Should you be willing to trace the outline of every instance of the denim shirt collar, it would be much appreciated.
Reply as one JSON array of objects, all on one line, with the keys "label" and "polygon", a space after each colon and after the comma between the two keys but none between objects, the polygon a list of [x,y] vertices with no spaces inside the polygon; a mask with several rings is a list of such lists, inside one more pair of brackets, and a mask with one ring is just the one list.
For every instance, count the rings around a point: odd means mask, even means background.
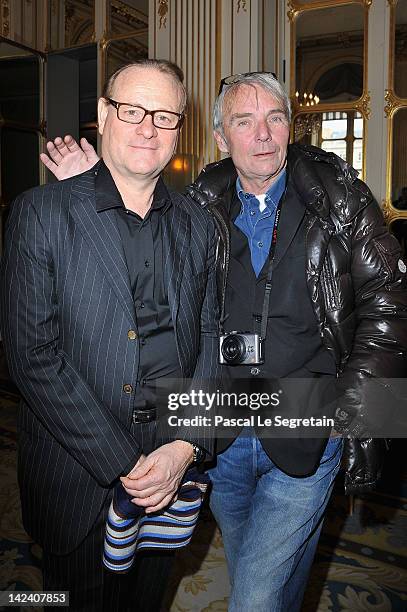
[{"label": "denim shirt collar", "polygon": [[[266,197],[265,201],[267,206],[273,210],[276,208],[284,191],[286,182],[286,168],[284,168],[276,182],[272,184],[266,193]],[[245,202],[246,203],[253,201],[253,198],[257,199],[255,195],[248,192],[244,192],[241,183],[239,176],[236,182],[236,191],[241,202],[244,207]]]}]

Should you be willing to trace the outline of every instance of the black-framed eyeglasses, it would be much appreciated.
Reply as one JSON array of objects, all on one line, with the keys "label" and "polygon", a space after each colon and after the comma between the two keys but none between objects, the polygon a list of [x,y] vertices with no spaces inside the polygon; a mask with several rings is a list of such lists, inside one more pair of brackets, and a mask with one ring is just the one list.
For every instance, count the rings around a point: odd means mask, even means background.
[{"label": "black-framed eyeglasses", "polygon": [[141,106],[118,102],[110,98],[105,98],[116,110],[118,119],[124,122],[134,124],[140,124],[144,119],[146,115],[151,115],[153,125],[156,127],[161,129],[174,130],[181,126],[184,120],[184,114],[177,113],[170,111],[158,109],[152,111],[148,110]]},{"label": "black-framed eyeglasses", "polygon": [[257,75],[268,75],[272,77],[277,80],[276,74],[272,72],[262,72],[256,71],[254,72],[249,72],[236,74],[223,78],[220,82],[219,90],[217,95],[220,95],[224,87],[227,86],[232,85],[239,82],[245,77],[249,77]]}]

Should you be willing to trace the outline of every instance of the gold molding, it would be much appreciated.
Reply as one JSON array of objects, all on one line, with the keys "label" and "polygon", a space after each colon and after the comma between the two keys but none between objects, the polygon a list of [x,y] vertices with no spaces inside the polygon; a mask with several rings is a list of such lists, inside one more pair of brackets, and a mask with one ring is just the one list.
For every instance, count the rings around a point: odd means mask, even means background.
[{"label": "gold molding", "polygon": [[407,110],[407,99],[400,98],[395,92],[395,50],[396,28],[396,8],[399,0],[386,0],[390,10],[389,60],[388,81],[388,87],[385,91],[385,99],[384,114],[388,120],[387,135],[387,156],[386,179],[386,199],[383,203],[391,222],[397,218],[402,218],[407,219],[407,212],[399,210],[393,207],[391,203],[393,194],[393,172],[394,152],[393,148],[394,140],[394,117],[396,112],[401,109]]},{"label": "gold molding", "polygon": [[167,24],[168,6],[168,0],[159,0],[158,9],[157,8],[157,13],[160,19],[159,20],[159,29],[166,28]]},{"label": "gold molding", "polygon": [[241,10],[245,12],[247,12],[247,9],[246,4],[247,0],[238,0],[237,5],[237,13],[241,12],[239,11]]},{"label": "gold molding", "polygon": [[99,41],[99,46],[102,52],[105,52],[107,45],[110,41],[110,39],[106,37],[106,33],[104,33],[104,34],[100,40]]},{"label": "gold molding", "polygon": [[383,199],[382,202],[382,210],[384,218],[388,226],[393,219],[395,215],[394,214],[394,209],[389,199]]},{"label": "gold molding", "polygon": [[[372,4],[373,0],[320,0],[307,5],[298,3],[298,0],[287,0],[287,16],[290,22],[292,23],[299,12],[327,8],[332,8],[333,5],[342,6],[353,4],[360,4],[368,10],[369,10]],[[388,2],[397,2],[397,0],[388,0]]]},{"label": "gold molding", "polygon": [[288,18],[291,23],[293,22],[296,16],[299,11],[299,9],[294,0],[288,0],[287,5],[288,8],[287,15]]},{"label": "gold molding", "polygon": [[371,99],[369,90],[362,95],[362,97],[355,104],[355,108],[363,115],[364,120],[369,120],[370,118],[371,112],[370,103]]},{"label": "gold molding", "polygon": [[1,14],[2,34],[3,36],[8,37],[10,33],[10,12],[9,1],[7,0],[2,0],[1,5]]},{"label": "gold molding", "polygon": [[[351,4],[360,4],[368,8],[372,5],[373,0],[315,0],[308,4],[304,4],[298,0],[287,0],[287,6],[290,11],[299,12],[324,8],[331,8],[336,5],[337,6],[343,6]],[[387,0],[389,1],[393,1],[397,2],[397,0]]]},{"label": "gold molding", "polygon": [[396,220],[407,220],[407,211],[400,210],[394,207],[392,203],[390,198],[382,199],[382,210],[385,220],[388,225]]},{"label": "gold molding", "polygon": [[331,8],[333,4],[339,8],[351,5],[361,5],[363,12],[363,91],[361,97],[357,100],[346,103],[333,103],[319,104],[319,110],[351,110],[355,108],[361,112],[366,120],[370,118],[370,93],[366,89],[368,78],[368,58],[369,14],[369,8],[368,3],[372,0],[332,0],[328,2],[327,0],[321,0],[316,2],[311,5],[300,5],[297,0],[287,0],[287,5],[289,9],[287,14],[290,21],[290,54],[291,58],[290,65],[290,93],[292,100],[297,87],[296,78],[296,19],[297,15],[309,11],[318,9]]},{"label": "gold molding", "polygon": [[394,93],[392,89],[385,89],[385,100],[387,103],[384,108],[384,113],[387,118],[391,117],[400,105],[401,107],[400,100]]},{"label": "gold molding", "polygon": [[146,24],[148,23],[148,16],[141,12],[127,5],[120,0],[110,0],[112,9],[114,9],[116,13],[125,17],[128,18],[134,19],[143,23]]},{"label": "gold molding", "polygon": [[[362,177],[365,177],[366,167],[366,156],[367,122],[370,118],[371,114],[371,100],[370,93],[367,89],[368,77],[368,49],[369,27],[369,9],[373,0],[318,0],[310,4],[299,4],[298,0],[287,0],[287,5],[288,9],[287,15],[290,22],[290,95],[292,102],[293,118],[303,113],[310,113],[310,108],[299,107],[295,94],[297,86],[296,79],[296,18],[303,13],[320,9],[326,9],[336,7],[340,8],[351,5],[359,5],[363,13],[363,89],[361,97],[357,100],[346,102],[319,102],[316,112],[320,113],[334,111],[358,111],[362,116],[364,121],[363,126],[363,156]],[[291,135],[293,138],[294,132],[292,127]]]}]

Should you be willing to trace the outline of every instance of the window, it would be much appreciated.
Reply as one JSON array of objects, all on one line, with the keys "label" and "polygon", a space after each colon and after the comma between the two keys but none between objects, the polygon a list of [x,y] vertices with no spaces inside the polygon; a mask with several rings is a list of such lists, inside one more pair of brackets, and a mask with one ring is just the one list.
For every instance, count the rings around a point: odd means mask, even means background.
[{"label": "window", "polygon": [[330,151],[335,153],[350,164],[357,170],[362,171],[363,163],[363,119],[361,114],[356,111],[332,111],[323,113],[322,120],[322,124],[319,136],[319,146],[326,151]]}]

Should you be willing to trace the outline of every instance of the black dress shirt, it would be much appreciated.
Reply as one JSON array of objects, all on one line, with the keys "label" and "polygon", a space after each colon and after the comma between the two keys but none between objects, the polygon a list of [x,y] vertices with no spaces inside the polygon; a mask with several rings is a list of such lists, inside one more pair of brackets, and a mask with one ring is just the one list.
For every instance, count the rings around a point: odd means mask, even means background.
[{"label": "black dress shirt", "polygon": [[163,257],[161,231],[161,219],[172,204],[163,180],[159,178],[154,192],[152,205],[143,220],[138,214],[127,209],[107,166],[101,160],[96,169],[96,206],[98,213],[102,214],[105,210],[114,208],[117,213],[116,219],[128,268],[130,285],[133,292],[137,325],[136,338],[138,349],[138,372],[135,384],[135,409],[149,408],[155,404],[155,383],[157,379],[165,377],[178,378],[182,377],[177,350],[175,333],[163,277]]}]

